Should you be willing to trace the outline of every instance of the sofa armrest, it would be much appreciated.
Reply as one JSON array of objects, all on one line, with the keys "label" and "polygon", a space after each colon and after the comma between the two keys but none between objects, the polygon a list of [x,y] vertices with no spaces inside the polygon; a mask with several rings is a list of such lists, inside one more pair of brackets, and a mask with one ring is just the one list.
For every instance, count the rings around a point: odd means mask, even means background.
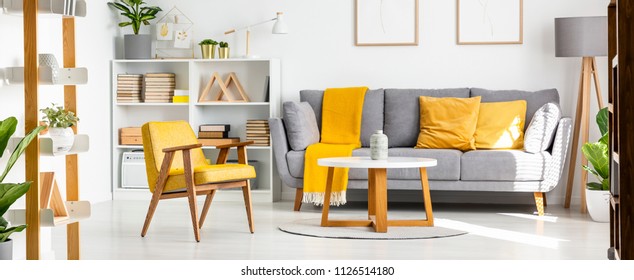
[{"label": "sofa armrest", "polygon": [[568,117],[563,117],[559,122],[555,136],[551,153],[552,157],[549,164],[543,186],[546,189],[542,192],[547,192],[555,188],[558,184],[561,178],[566,161],[567,154],[571,140],[572,120]]},{"label": "sofa armrest", "polygon": [[290,172],[286,158],[286,156],[290,149],[283,121],[281,118],[270,118],[269,123],[270,133],[273,151],[273,156],[275,160],[278,173],[283,183],[290,187],[297,188],[303,187],[303,180],[293,177]]}]

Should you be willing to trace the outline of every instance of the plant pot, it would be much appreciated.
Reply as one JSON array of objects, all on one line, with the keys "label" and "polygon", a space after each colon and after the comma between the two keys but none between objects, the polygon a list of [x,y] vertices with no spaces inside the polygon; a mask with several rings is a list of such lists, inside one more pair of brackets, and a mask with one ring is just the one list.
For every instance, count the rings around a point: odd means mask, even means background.
[{"label": "plant pot", "polygon": [[12,260],[13,258],[13,241],[10,239],[8,239],[4,242],[0,242],[0,260]]},{"label": "plant pot", "polygon": [[214,59],[215,57],[215,45],[201,45],[201,51],[203,60],[204,59]]},{"label": "plant pot", "polygon": [[597,190],[592,190],[586,189],[586,201],[587,209],[593,221],[606,223],[610,221],[609,213],[610,199],[610,195],[609,191]]},{"label": "plant pot", "polygon": [[61,128],[49,127],[49,136],[51,137],[53,144],[53,153],[60,154],[67,153],[73,147],[74,141],[74,133],[71,127],[65,128]]},{"label": "plant pot", "polygon": [[136,35],[132,34],[125,34],[124,37],[124,59],[151,59],[151,44],[152,40],[151,35],[147,34],[140,34]]},{"label": "plant pot", "polygon": [[228,59],[230,55],[229,52],[229,47],[224,47],[226,48],[218,48],[219,52],[219,58],[222,59]]}]

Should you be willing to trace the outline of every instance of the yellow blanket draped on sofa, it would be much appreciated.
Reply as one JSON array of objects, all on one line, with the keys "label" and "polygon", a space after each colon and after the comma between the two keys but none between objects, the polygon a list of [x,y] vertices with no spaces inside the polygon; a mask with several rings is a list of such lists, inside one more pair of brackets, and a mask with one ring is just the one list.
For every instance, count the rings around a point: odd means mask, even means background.
[{"label": "yellow blanket draped on sofa", "polygon": [[[361,122],[364,99],[368,87],[355,87],[353,88],[333,88],[325,90],[322,106],[322,123],[320,143],[313,144],[308,147],[305,154],[304,183],[303,192],[304,190],[303,202],[318,205],[323,205],[327,176],[327,167],[317,166],[317,159],[322,158],[351,156],[354,149],[361,146],[360,140]],[[348,178],[348,168],[335,168],[332,191],[330,199],[331,205],[339,206],[346,203],[346,190]]]}]

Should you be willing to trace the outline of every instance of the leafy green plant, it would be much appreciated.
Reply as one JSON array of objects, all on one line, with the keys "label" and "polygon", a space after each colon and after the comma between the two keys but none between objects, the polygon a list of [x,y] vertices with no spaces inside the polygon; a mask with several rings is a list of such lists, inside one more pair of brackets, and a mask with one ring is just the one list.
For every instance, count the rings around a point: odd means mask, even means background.
[{"label": "leafy green plant", "polygon": [[45,114],[42,120],[50,127],[57,128],[67,128],[77,124],[79,119],[74,113],[70,111],[64,110],[62,106],[56,106],[53,102],[52,107],[49,107],[39,110]]},{"label": "leafy green plant", "polygon": [[224,48],[228,47],[228,43],[223,41],[221,41],[220,43],[219,41],[219,46],[220,48]]},{"label": "leafy green plant", "polygon": [[156,18],[156,14],[163,9],[159,7],[155,6],[141,6],[146,3],[141,0],[120,0],[120,2],[110,2],[106,3],[110,6],[122,12],[120,14],[128,18],[131,21],[126,21],[119,23],[120,27],[132,26],[134,34],[138,34],[142,23],[145,25],[150,25],[149,21]]},{"label": "leafy green plant", "polygon": [[603,108],[598,113],[596,117],[596,121],[602,136],[597,142],[591,142],[585,143],[582,147],[582,152],[592,166],[592,168],[584,164],[583,168],[598,178],[600,182],[591,182],[587,183],[587,188],[591,190],[609,190],[610,186],[609,181],[609,171],[608,126],[608,113],[607,108]]},{"label": "leafy green plant", "polygon": [[210,39],[206,39],[202,40],[199,44],[200,45],[218,45],[218,42],[214,40]]},{"label": "leafy green plant", "polygon": [[[31,182],[17,183],[3,183],[4,179],[18,159],[26,149],[29,144],[45,126],[38,126],[21,140],[10,156],[4,171],[0,177],[0,242],[6,242],[10,235],[15,232],[20,232],[25,229],[28,225],[22,225],[9,227],[8,222],[2,217],[14,202],[25,194],[30,187]],[[8,143],[10,138],[16,130],[17,120],[15,117],[10,117],[0,122],[0,158],[1,158]]]}]

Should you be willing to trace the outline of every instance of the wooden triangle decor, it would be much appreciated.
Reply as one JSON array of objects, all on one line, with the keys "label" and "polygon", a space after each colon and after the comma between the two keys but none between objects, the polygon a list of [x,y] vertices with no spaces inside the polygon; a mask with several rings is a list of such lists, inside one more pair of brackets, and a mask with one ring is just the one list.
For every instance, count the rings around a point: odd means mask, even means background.
[{"label": "wooden triangle decor", "polygon": [[[224,92],[225,95],[227,95],[227,100],[230,102],[250,102],[249,98],[234,72],[230,72],[228,76],[226,81],[224,82],[225,86],[228,90],[231,84],[235,84],[235,86],[239,94],[240,99],[236,99],[232,96],[231,95],[232,91],[229,90]],[[218,96],[215,101],[222,101],[223,91],[221,90],[218,95]]]},{"label": "wooden triangle decor", "polygon": [[227,87],[218,73],[219,72],[214,72],[211,77],[209,81],[203,90],[199,98],[198,102],[208,102],[211,100],[205,100],[205,98],[210,91],[211,91],[213,85],[216,80],[218,84],[221,92],[225,92],[228,91]]},{"label": "wooden triangle decor", "polygon": [[54,172],[41,172],[40,175],[41,188],[40,209],[53,209],[54,218],[55,220],[66,219],[69,217],[67,208],[63,200],[56,181],[54,176]]}]

